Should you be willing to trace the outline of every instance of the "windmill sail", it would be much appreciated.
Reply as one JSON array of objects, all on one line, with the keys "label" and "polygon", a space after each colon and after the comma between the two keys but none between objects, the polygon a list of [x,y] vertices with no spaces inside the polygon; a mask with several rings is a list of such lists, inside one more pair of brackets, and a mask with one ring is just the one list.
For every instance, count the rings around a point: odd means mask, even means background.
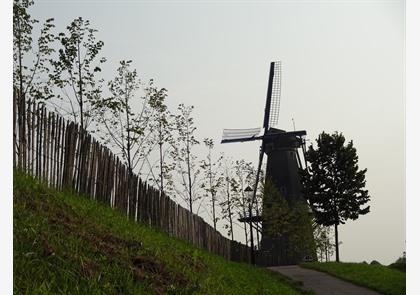
[{"label": "windmill sail", "polygon": [[265,130],[276,125],[277,125],[279,114],[280,109],[281,89],[281,62],[280,61],[276,62],[271,62],[270,66],[269,79],[267,93],[265,110],[263,126]]},{"label": "windmill sail", "polygon": [[261,139],[260,132],[261,132],[261,128],[253,128],[249,129],[225,129],[223,130],[222,139],[221,143],[238,142],[251,141],[259,139]]}]

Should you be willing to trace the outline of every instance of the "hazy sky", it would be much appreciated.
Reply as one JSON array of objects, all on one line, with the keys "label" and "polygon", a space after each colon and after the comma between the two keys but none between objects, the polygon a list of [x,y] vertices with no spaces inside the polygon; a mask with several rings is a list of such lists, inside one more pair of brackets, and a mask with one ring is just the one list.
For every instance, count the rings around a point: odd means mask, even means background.
[{"label": "hazy sky", "polygon": [[[120,59],[131,59],[142,77],[155,79],[157,86],[168,88],[170,105],[174,107],[181,102],[195,106],[194,115],[199,138],[212,137],[219,143],[223,128],[249,128],[262,126],[269,65],[270,61],[281,60],[283,65],[282,95],[279,128],[291,130],[293,117],[298,130],[305,129],[311,142],[322,132],[342,131],[347,139],[352,139],[358,151],[360,168],[368,168],[366,177],[371,199],[371,212],[355,221],[350,221],[340,228],[340,255],[343,261],[378,260],[383,263],[392,263],[405,249],[405,240],[404,53],[404,1],[151,1],[37,1],[32,9],[32,15],[40,20],[54,16],[57,29],[61,31],[76,17],[81,16],[91,21],[92,27],[99,29],[97,37],[105,42],[103,53],[108,59],[103,71],[106,79],[111,79]],[[224,145],[216,144],[215,150],[256,162],[258,155],[258,142]]]}]

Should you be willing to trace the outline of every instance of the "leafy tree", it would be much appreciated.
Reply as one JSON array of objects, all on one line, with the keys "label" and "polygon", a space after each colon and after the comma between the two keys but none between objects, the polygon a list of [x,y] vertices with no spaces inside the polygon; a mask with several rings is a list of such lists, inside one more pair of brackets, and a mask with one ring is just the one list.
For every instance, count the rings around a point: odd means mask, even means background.
[{"label": "leafy tree", "polygon": [[272,182],[268,180],[265,183],[264,189],[263,204],[264,202],[263,215],[264,229],[269,236],[275,238],[279,238],[286,235],[290,232],[291,224],[291,212],[287,201],[284,196],[280,193]]},{"label": "leafy tree", "polygon": [[[126,61],[122,60],[118,68],[116,77],[108,83],[110,97],[103,99],[98,99],[92,102],[92,113],[98,124],[97,131],[100,135],[105,144],[109,143],[118,149],[127,166],[129,173],[133,173],[140,161],[146,157],[150,149],[147,140],[147,128],[150,117],[149,97],[145,96],[139,96],[138,92],[142,85],[136,70],[131,69],[131,60]],[[138,109],[134,106],[140,106]],[[128,205],[127,210],[130,210]]]},{"label": "leafy tree", "polygon": [[152,115],[149,127],[152,134],[151,144],[155,145],[157,142],[159,154],[158,160],[159,180],[157,184],[159,188],[162,195],[166,189],[171,191],[173,183],[171,176],[174,166],[166,160],[166,156],[170,148],[173,144],[173,139],[172,132],[174,128],[171,114],[165,103],[167,96],[167,90],[164,88],[156,88],[153,83],[146,88],[147,96],[150,97],[149,101],[149,105],[152,111]]},{"label": "leafy tree", "polygon": [[187,106],[181,103],[178,107],[178,114],[174,116],[175,125],[173,145],[170,154],[175,166],[175,171],[178,175],[180,179],[180,188],[174,188],[176,192],[188,205],[191,212],[193,212],[193,203],[199,200],[201,197],[198,192],[199,186],[198,181],[198,177],[200,173],[200,170],[196,162],[198,157],[193,152],[193,147],[199,144],[199,143],[194,134],[196,128],[194,125],[194,121],[192,116],[193,106]]},{"label": "leafy tree", "polygon": [[264,190],[263,203],[264,203],[263,214],[264,229],[266,234],[271,237],[284,239],[288,252],[299,255],[303,254],[310,255],[314,254],[315,245],[313,237],[312,218],[308,205],[305,200],[299,200],[293,204],[289,204],[285,197],[281,194],[272,182],[269,180],[265,182]]},{"label": "leafy tree", "polygon": [[327,226],[334,225],[335,233],[335,243],[336,261],[339,262],[338,225],[344,223],[349,219],[355,220],[361,215],[367,214],[370,210],[370,206],[362,207],[369,201],[370,197],[367,190],[364,189],[366,183],[365,176],[367,169],[359,170],[358,163],[358,157],[352,141],[345,145],[345,137],[341,134],[335,133],[331,135],[323,132],[316,141],[318,148],[316,149],[311,145],[305,155],[308,162],[308,170],[301,170],[301,176],[303,187],[303,193],[308,200],[317,223]]},{"label": "leafy tree", "polygon": [[[256,175],[255,170],[251,162],[247,162],[242,159],[240,160],[236,160],[233,169],[233,181],[235,182],[233,194],[233,202],[238,211],[240,216],[244,217],[248,215],[249,207],[251,201],[248,197],[245,192],[245,188],[248,186],[252,187],[255,182],[255,177]],[[244,231],[246,244],[248,244],[248,228],[247,223],[244,223]],[[254,202],[254,208],[258,210],[258,202]]]},{"label": "leafy tree", "polygon": [[332,255],[334,251],[334,244],[330,240],[331,228],[327,226],[320,225],[315,223],[314,225],[313,223],[314,233],[314,238],[316,250],[317,250],[318,256],[321,261],[325,260],[327,262],[329,261],[330,255]]},{"label": "leafy tree", "polygon": [[101,133],[101,138],[106,144],[110,143],[119,150],[128,168],[131,172],[135,169],[139,163],[147,154],[148,145],[146,141],[146,129],[150,118],[149,97],[139,95],[142,85],[136,70],[131,68],[132,60],[125,61],[123,60],[117,70],[117,74],[115,78],[108,82],[110,97],[103,99],[99,99],[92,102],[94,107],[95,119],[99,123],[97,132]]},{"label": "leafy tree", "polygon": [[[35,45],[32,36],[34,25],[40,21],[31,17],[28,11],[29,7],[35,2],[28,0],[13,0],[13,86],[17,91],[16,103],[17,109],[17,117],[19,128],[19,139],[16,145],[19,154],[18,161],[18,167],[25,169],[26,165],[25,157],[26,159],[25,151],[26,139],[24,135],[26,132],[26,119],[27,105],[32,102],[50,97],[51,91],[47,80],[49,68],[45,64],[53,50],[49,44],[54,40],[54,36],[50,31],[54,27],[52,18],[46,20],[41,28],[36,44]],[[16,132],[13,137],[16,137]]]},{"label": "leafy tree", "polygon": [[40,34],[35,45],[33,39],[33,28],[39,21],[31,17],[28,11],[29,7],[35,2],[28,0],[14,0],[13,5],[13,85],[18,91],[20,99],[19,106],[23,107],[25,96],[29,96],[27,100],[33,100],[48,99],[52,94],[47,79],[49,71],[48,62],[50,56],[54,51],[51,45],[55,38],[51,30],[55,27],[53,23],[54,19],[50,18],[44,22],[40,30]]},{"label": "leafy tree", "polygon": [[221,208],[222,218],[229,223],[224,226],[228,230],[228,234],[233,241],[234,235],[233,220],[235,213],[235,208],[232,194],[238,191],[238,184],[233,177],[233,173],[232,169],[233,163],[232,159],[225,157],[223,164],[222,185],[223,183],[224,197],[220,203]]},{"label": "leafy tree", "polygon": [[[61,47],[58,52],[58,58],[51,61],[55,72],[50,76],[55,85],[61,89],[63,94],[66,99],[67,106],[56,105],[56,111],[72,117],[75,122],[79,121],[82,128],[87,128],[91,120],[92,113],[94,102],[100,98],[102,79],[97,80],[97,75],[101,70],[101,65],[107,60],[103,57],[98,56],[103,47],[104,41],[96,41],[95,33],[98,31],[91,28],[89,20],[84,20],[80,17],[73,20],[67,28],[67,32],[59,34],[57,38],[60,41]],[[63,98],[60,94],[58,97]]]},{"label": "leafy tree", "polygon": [[216,224],[219,219],[216,215],[216,209],[217,193],[221,186],[222,182],[222,178],[220,174],[221,161],[223,158],[223,156],[218,157],[215,162],[212,156],[212,151],[214,147],[213,139],[205,138],[203,141],[205,145],[208,149],[208,153],[205,159],[201,161],[201,167],[204,172],[204,181],[202,184],[202,188],[209,194],[211,198],[211,202],[213,226],[216,230]]}]

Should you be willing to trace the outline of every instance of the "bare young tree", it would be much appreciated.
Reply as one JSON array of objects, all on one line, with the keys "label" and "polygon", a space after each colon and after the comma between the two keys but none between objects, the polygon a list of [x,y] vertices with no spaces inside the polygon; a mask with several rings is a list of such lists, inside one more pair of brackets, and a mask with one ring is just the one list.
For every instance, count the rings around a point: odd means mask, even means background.
[{"label": "bare young tree", "polygon": [[200,173],[200,170],[196,162],[198,157],[193,152],[193,148],[200,143],[195,137],[194,133],[196,130],[192,116],[193,106],[187,106],[181,103],[178,107],[178,113],[174,118],[175,122],[174,139],[171,153],[171,157],[175,166],[175,171],[178,175],[180,188],[175,188],[175,192],[188,204],[190,212],[193,212],[193,204],[201,198],[201,196],[198,191],[198,177]]},{"label": "bare young tree", "polygon": [[97,74],[101,71],[101,65],[107,60],[103,57],[98,56],[103,47],[104,41],[96,41],[95,33],[98,31],[91,28],[89,20],[84,20],[80,17],[73,20],[67,28],[67,32],[58,34],[57,40],[59,40],[61,47],[58,52],[58,58],[50,61],[55,71],[50,76],[55,85],[61,89],[63,95],[58,95],[58,98],[65,100],[54,105],[56,111],[65,116],[70,116],[75,122],[79,122],[82,128],[87,128],[91,121],[93,106],[96,100],[100,99],[102,80],[97,78]]},{"label": "bare young tree", "polygon": [[[252,187],[255,180],[255,169],[251,162],[247,162],[242,159],[240,160],[236,160],[233,169],[233,181],[235,182],[232,199],[233,203],[241,217],[247,216],[248,211],[251,200],[250,200],[245,192],[245,188],[248,186]],[[244,223],[243,229],[244,227],[245,239],[247,246],[248,244],[248,237],[249,229],[247,223]]]},{"label": "bare young tree", "polygon": [[126,61],[122,60],[118,68],[116,77],[107,83],[111,95],[108,98],[95,100],[93,105],[94,107],[95,120],[98,123],[97,130],[105,144],[110,144],[118,149],[130,172],[132,172],[136,169],[140,161],[146,157],[149,151],[148,136],[150,132],[148,129],[148,125],[151,118],[151,109],[149,106],[150,97],[139,93],[142,88],[142,83],[135,69],[131,69],[132,60]]},{"label": "bare young tree", "polygon": [[216,230],[216,225],[219,219],[216,215],[217,194],[221,186],[222,182],[221,171],[221,162],[224,156],[220,156],[216,159],[213,158],[212,151],[214,147],[213,139],[205,138],[203,141],[208,150],[207,155],[205,159],[201,161],[201,167],[204,173],[204,177],[203,182],[201,186],[210,197],[211,205],[211,211],[213,226]]},{"label": "bare young tree", "polygon": [[225,156],[223,163],[223,187],[224,197],[220,203],[222,215],[222,219],[227,221],[228,223],[223,226],[228,230],[228,234],[233,241],[234,238],[234,229],[233,225],[234,225],[233,219],[235,214],[236,209],[234,205],[233,195],[238,189],[238,184],[234,178],[233,173],[233,162],[231,158]]},{"label": "bare young tree", "polygon": [[151,84],[146,90],[148,96],[150,97],[149,104],[153,112],[149,127],[152,134],[151,143],[154,147],[157,143],[158,149],[158,164],[151,167],[150,169],[157,168],[159,172],[158,179],[154,179],[158,187],[162,195],[165,191],[169,192],[173,191],[173,182],[171,173],[175,166],[167,160],[167,156],[173,144],[173,137],[172,133],[174,128],[173,123],[172,116],[166,105],[167,91],[165,88],[158,88]]},{"label": "bare young tree", "polygon": [[334,246],[335,248],[334,242],[331,241],[331,227],[320,225],[315,222],[313,222],[313,227],[314,231],[313,232],[317,255],[319,257],[320,261],[324,261],[326,262],[330,261],[330,256],[334,254]]},{"label": "bare young tree", "polygon": [[[146,95],[140,95],[140,91],[144,89],[136,70],[131,68],[132,60],[126,61],[122,60],[118,68],[116,77],[107,84],[111,95],[107,98],[103,99],[98,99],[92,102],[94,118],[97,123],[97,130],[105,144],[109,143],[119,150],[119,154],[121,155],[127,166],[129,173],[132,174],[139,164],[147,161],[147,157],[151,150],[151,145],[149,139],[151,132],[149,127],[149,123],[152,117],[152,109],[149,104],[154,104],[157,97],[148,95],[148,91],[145,90]],[[152,88],[152,81],[150,81],[146,89]],[[126,214],[130,214],[129,209],[128,205]],[[128,186],[131,187],[130,176]]]}]

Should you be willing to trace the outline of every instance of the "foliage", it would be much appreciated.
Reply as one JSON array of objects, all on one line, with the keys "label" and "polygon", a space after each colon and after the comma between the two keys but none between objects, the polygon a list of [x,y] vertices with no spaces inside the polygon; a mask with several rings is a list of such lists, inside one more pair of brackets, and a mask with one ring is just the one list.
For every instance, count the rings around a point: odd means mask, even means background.
[{"label": "foliage", "polygon": [[222,220],[226,220],[228,224],[224,224],[224,228],[227,229],[227,233],[233,241],[234,237],[234,232],[233,221],[234,217],[237,213],[235,208],[232,194],[238,190],[238,183],[234,180],[233,175],[232,167],[233,161],[230,157],[224,157],[223,165],[222,170],[221,180],[223,195],[219,202],[221,208]]},{"label": "foliage", "polygon": [[263,215],[264,228],[268,236],[275,238],[285,238],[288,242],[289,251],[293,253],[302,253],[311,254],[315,248],[313,236],[312,220],[313,216],[309,211],[308,205],[304,200],[300,200],[293,204],[289,204],[285,197],[281,194],[272,182],[269,180],[265,182],[263,202],[264,202]]},{"label": "foliage", "polygon": [[405,294],[406,285],[405,282],[405,273],[380,265],[371,265],[363,263],[344,263],[329,262],[325,263],[304,263],[300,266],[325,272],[337,277],[374,290],[386,295],[401,295]]},{"label": "foliage", "polygon": [[[91,120],[93,105],[96,100],[98,100],[101,93],[101,87],[103,80],[97,78],[98,73],[101,71],[101,65],[107,60],[99,55],[104,45],[104,41],[96,41],[95,33],[98,31],[90,27],[90,22],[78,16],[67,28],[67,33],[59,33],[57,39],[60,43],[61,47],[58,51],[58,58],[50,61],[54,70],[50,77],[55,85],[61,89],[63,94],[66,99],[67,106],[63,107],[63,102],[56,106],[56,110],[66,116],[71,116],[75,122],[79,121],[82,128],[87,128]],[[63,98],[60,94],[59,98]]]},{"label": "foliage", "polygon": [[[246,195],[245,191],[246,187],[253,187],[255,182],[256,172],[251,162],[247,162],[242,159],[240,160],[236,160],[233,169],[233,176],[232,181],[234,184],[232,185],[233,189],[233,193],[232,198],[233,204],[240,217],[244,217],[248,216],[251,199]],[[243,223],[246,244],[248,244],[248,237],[249,231],[247,223]],[[259,212],[258,207],[259,202],[254,202],[254,207],[255,211]]]},{"label": "foliage", "polygon": [[269,180],[265,182],[264,191],[263,201],[264,205],[263,212],[263,221],[265,230],[268,235],[274,238],[279,238],[285,235],[286,236],[291,232],[292,228],[292,213],[289,207],[289,205],[286,199],[279,191],[275,186],[272,181]]},{"label": "foliage", "polygon": [[14,177],[14,294],[188,294],[306,294],[281,276],[246,264],[227,261],[223,258],[194,247],[187,243],[148,226],[130,221],[122,214],[88,198],[54,190],[37,182],[32,178],[16,173]]},{"label": "foliage", "polygon": [[310,205],[317,223],[327,226],[335,225],[335,230],[336,260],[339,261],[338,240],[338,225],[343,224],[349,219],[355,220],[361,215],[367,214],[371,210],[369,206],[363,207],[369,200],[368,191],[364,189],[366,183],[365,176],[367,169],[359,170],[358,165],[358,157],[352,141],[345,145],[345,137],[341,134],[335,133],[331,135],[323,132],[316,141],[319,149],[316,149],[311,145],[305,155],[308,162],[308,169],[301,171],[301,176],[304,196],[308,199]]},{"label": "foliage", "polygon": [[[193,204],[203,197],[199,194],[199,185],[198,178],[200,171],[197,161],[197,157],[193,152],[193,147],[199,144],[199,143],[194,134],[197,128],[194,125],[194,121],[192,116],[193,106],[187,106],[181,103],[178,107],[178,112],[174,118],[175,129],[174,132],[174,139],[172,143],[172,149],[170,153],[172,159],[174,163],[175,171],[178,175],[179,187],[174,189],[178,195],[187,203],[191,212],[193,212]],[[197,211],[200,210],[198,206]]]},{"label": "foliage", "polygon": [[331,232],[331,228],[330,227],[321,225],[314,223],[313,225],[314,233],[313,231],[314,237],[315,245],[319,261],[323,261],[328,262],[330,259],[330,254],[331,256],[334,252],[334,244],[330,239]]},{"label": "foliage", "polygon": [[25,96],[27,100],[36,101],[49,98],[52,94],[51,90],[49,86],[47,77],[49,72],[48,61],[54,50],[51,45],[54,40],[54,36],[51,30],[55,27],[53,23],[54,19],[50,18],[45,21],[41,27],[39,36],[34,45],[33,34],[34,27],[39,21],[31,17],[28,10],[35,2],[28,0],[13,0],[13,86],[18,89],[22,100]]},{"label": "foliage", "polygon": [[389,265],[389,267],[403,272],[406,272],[406,253],[404,250],[402,257],[400,257],[393,263]]},{"label": "foliage", "polygon": [[149,126],[151,133],[151,138],[150,142],[153,146],[157,143],[159,151],[158,168],[159,172],[157,185],[159,186],[161,193],[166,192],[173,192],[173,181],[170,173],[174,170],[174,165],[169,162],[166,157],[170,150],[171,146],[173,146],[173,137],[172,132],[174,127],[173,124],[172,116],[166,105],[167,91],[164,87],[159,89],[152,84],[146,88],[147,95],[149,98],[149,105],[152,111],[152,115]]},{"label": "foliage", "polygon": [[223,158],[223,155],[219,156],[214,162],[212,155],[212,151],[214,147],[213,139],[206,138],[202,141],[208,149],[207,157],[202,161],[200,166],[204,173],[204,180],[201,186],[210,197],[211,207],[211,211],[213,226],[216,230],[216,225],[219,219],[216,215],[216,204],[218,199],[217,194],[222,185],[221,168],[221,162]]},{"label": "foliage", "polygon": [[[117,70],[117,75],[113,80],[108,82],[108,86],[111,96],[105,99],[99,99],[94,102],[94,107],[95,119],[99,124],[97,133],[105,126],[106,131],[101,137],[107,145],[109,143],[118,148],[129,170],[132,171],[136,168],[140,160],[145,158],[149,151],[149,146],[146,140],[147,134],[147,126],[151,116],[150,111],[148,98],[139,96],[138,91],[141,87],[141,82],[136,70],[131,69],[132,60],[126,61],[122,60]],[[141,106],[137,108],[133,106]]]}]

